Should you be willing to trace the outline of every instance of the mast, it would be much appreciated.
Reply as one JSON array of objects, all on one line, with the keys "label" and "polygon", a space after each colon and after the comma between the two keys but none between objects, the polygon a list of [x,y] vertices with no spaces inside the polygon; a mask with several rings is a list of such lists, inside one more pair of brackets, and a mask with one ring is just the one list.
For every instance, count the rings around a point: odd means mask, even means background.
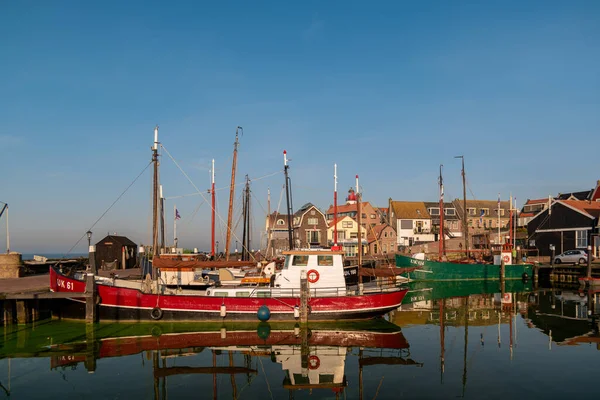
[{"label": "mast", "polygon": [[231,180],[230,187],[230,194],[228,212],[228,218],[226,232],[225,254],[226,260],[229,260],[231,237],[231,231],[233,212],[233,202],[235,183],[235,178],[237,162],[238,145],[239,145],[238,135],[238,131],[241,130],[243,135],[243,129],[240,125],[236,129],[236,135],[234,144],[234,148],[232,166]]},{"label": "mast", "polygon": [[[501,200],[500,193],[498,193],[498,213],[497,211],[498,217],[497,225],[498,231],[498,244],[501,245],[502,245],[501,235],[500,226],[500,214]],[[500,247],[500,251],[502,251],[502,247]]]},{"label": "mast", "polygon": [[177,230],[177,226],[178,214],[177,209],[175,203],[174,206],[174,246],[176,250],[178,245]]},{"label": "mast", "polygon": [[8,204],[3,202],[0,202],[0,203],[3,204],[2,208],[0,210],[0,218],[6,211],[6,238],[7,254],[11,253],[10,252],[10,242],[9,229],[8,208]]},{"label": "mast", "polygon": [[359,283],[362,284],[362,277],[360,274],[360,269],[362,266],[362,243],[361,220],[361,212],[362,214],[361,205],[361,195],[359,191],[359,177],[360,176],[356,175],[356,188],[357,210],[357,220],[358,228],[357,226],[358,246],[358,257],[359,279]]},{"label": "mast", "polygon": [[468,228],[468,211],[466,207],[466,182],[464,162],[464,155],[456,156],[454,158],[460,158],[462,162],[462,169],[461,171],[463,187],[463,213],[464,217],[463,220],[463,225],[464,247],[466,256],[469,257],[469,253]]},{"label": "mast", "polygon": [[442,173],[442,169],[443,165],[440,165],[439,185],[440,189],[440,198],[439,202],[440,216],[440,223],[439,232],[440,236],[439,245],[439,256],[440,262],[442,259],[445,255],[444,226],[444,191]]},{"label": "mast", "polygon": [[[215,259],[215,182],[214,163],[214,159],[212,159],[211,180],[211,211],[212,209],[211,216],[211,256]],[[227,249],[226,252],[227,255]]]},{"label": "mast", "polygon": [[337,212],[338,214],[337,207],[337,164],[334,164],[334,215],[333,222],[334,226],[333,241],[333,245],[337,248],[338,243],[337,242],[338,238],[337,223]]},{"label": "mast", "polygon": [[160,232],[161,242],[160,240],[161,245],[160,246],[161,250],[166,248],[164,247],[166,246],[165,239],[165,228],[164,207],[164,203],[163,190],[162,185],[159,185],[159,189],[160,209]]},{"label": "mast", "polygon": [[444,322],[445,302],[445,298],[439,299],[440,332],[440,380],[443,384],[443,377],[445,370],[445,331]]},{"label": "mast", "polygon": [[268,258],[271,244],[271,236],[272,232],[271,223],[271,199],[270,188],[268,188],[267,214],[267,244],[265,252],[265,254]]},{"label": "mast", "polygon": [[248,175],[246,175],[246,183],[244,191],[243,202],[243,225],[242,248],[242,261],[249,261],[250,237],[250,197],[249,182]]},{"label": "mast", "polygon": [[469,314],[469,295],[465,299],[465,316],[464,339],[463,365],[462,394],[463,398],[465,394],[466,385],[467,381],[467,361],[468,339],[468,330],[469,324],[468,326]]},{"label": "mast", "polygon": [[152,149],[152,161],[154,165],[153,178],[153,211],[152,215],[153,225],[153,231],[152,242],[153,246],[152,253],[153,257],[159,254],[158,251],[158,222],[159,218],[158,213],[158,178],[159,163],[158,158],[158,124],[154,130],[154,143]]},{"label": "mast", "polygon": [[514,249],[513,242],[513,201],[512,194],[510,194],[509,211],[509,243]]},{"label": "mast", "polygon": [[288,231],[289,251],[294,249],[293,241],[293,237],[292,230],[293,232],[292,222],[292,218],[291,195],[291,191],[289,183],[290,181],[288,174],[288,168],[289,170],[287,155],[287,153],[284,149],[283,153],[284,159],[284,169],[286,192],[287,213],[288,227]]}]

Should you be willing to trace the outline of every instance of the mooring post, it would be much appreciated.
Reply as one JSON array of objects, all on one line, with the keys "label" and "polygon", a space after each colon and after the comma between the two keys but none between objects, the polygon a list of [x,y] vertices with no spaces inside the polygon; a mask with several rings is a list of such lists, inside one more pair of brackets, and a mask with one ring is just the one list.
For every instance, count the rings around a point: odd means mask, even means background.
[{"label": "mooring post", "polygon": [[308,343],[308,326],[302,326],[301,329],[301,373],[303,377],[307,377],[309,370],[309,352],[310,354]]},{"label": "mooring post", "polygon": [[4,326],[12,325],[14,323],[15,317],[14,304],[14,300],[4,300],[3,303],[4,319],[3,317],[4,322]]},{"label": "mooring post", "polygon": [[503,258],[501,259],[500,270],[500,278],[501,290],[502,298],[504,298],[505,290],[505,262]]},{"label": "mooring post", "polygon": [[96,350],[95,330],[95,326],[92,324],[86,324],[86,347],[85,360],[84,364],[86,369],[88,373],[94,373],[96,369],[96,355],[95,348]]},{"label": "mooring post", "polygon": [[95,256],[96,250],[96,246],[94,245],[89,245],[89,258],[88,260],[90,268],[91,273],[96,274],[98,273]]},{"label": "mooring post", "polygon": [[27,307],[25,301],[26,300],[17,300],[16,303],[16,315],[17,323],[20,324],[25,324],[28,322]]},{"label": "mooring post", "polygon": [[88,295],[86,298],[86,322],[91,323],[96,322],[96,293],[95,278],[94,273],[88,272],[86,276],[86,292]]},{"label": "mooring post", "polygon": [[589,279],[591,279],[592,268],[591,267],[592,256],[591,251],[592,250],[591,246],[588,246],[587,249],[587,255],[588,253],[587,260],[587,272],[586,277]]},{"label": "mooring post", "polygon": [[301,270],[300,288],[301,292],[300,293],[300,320],[301,324],[306,324],[308,321],[308,292],[309,290],[307,278],[307,274],[305,270]]}]

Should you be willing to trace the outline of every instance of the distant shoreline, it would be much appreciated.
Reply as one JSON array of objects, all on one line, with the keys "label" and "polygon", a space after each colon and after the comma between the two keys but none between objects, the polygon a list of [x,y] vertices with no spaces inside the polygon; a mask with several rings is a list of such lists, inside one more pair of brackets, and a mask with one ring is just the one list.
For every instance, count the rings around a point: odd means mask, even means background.
[{"label": "distant shoreline", "polygon": [[50,253],[41,252],[37,253],[22,253],[22,260],[33,260],[34,255],[47,257],[49,259],[59,259],[63,258],[68,259],[84,257],[87,258],[89,254],[85,253],[71,253],[67,255],[63,253]]}]

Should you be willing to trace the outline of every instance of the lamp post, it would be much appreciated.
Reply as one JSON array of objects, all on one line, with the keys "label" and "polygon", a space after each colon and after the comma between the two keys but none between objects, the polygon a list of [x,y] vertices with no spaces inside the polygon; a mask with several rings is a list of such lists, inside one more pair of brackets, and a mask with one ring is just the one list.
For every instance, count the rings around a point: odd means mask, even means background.
[{"label": "lamp post", "polygon": [[86,233],[88,240],[88,247],[91,246],[91,242],[92,232],[88,230]]}]

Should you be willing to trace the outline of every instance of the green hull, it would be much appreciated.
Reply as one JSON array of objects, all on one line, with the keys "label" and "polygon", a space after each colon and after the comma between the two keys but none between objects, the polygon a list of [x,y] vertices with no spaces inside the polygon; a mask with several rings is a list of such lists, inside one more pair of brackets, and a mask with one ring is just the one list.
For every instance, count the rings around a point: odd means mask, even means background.
[{"label": "green hull", "polygon": [[[408,283],[409,291],[405,297],[402,304],[409,304],[422,301],[430,301],[458,297],[464,297],[472,295],[485,294],[494,294],[502,292],[501,282],[498,280],[466,280],[464,281],[421,281]],[[504,284],[504,292],[509,293],[516,293],[531,292],[533,289],[533,284],[531,280],[526,281],[518,280],[507,280]]]},{"label": "green hull", "polygon": [[[408,278],[412,281],[451,281],[474,280],[500,280],[500,265],[484,264],[466,264],[447,262],[442,262],[427,260],[420,260],[410,257],[396,254],[396,266],[403,268],[412,268],[417,267],[417,269],[409,273],[400,274],[404,277]],[[505,280],[522,279],[524,272],[531,278],[533,275],[533,266],[530,264],[505,265]]]}]

